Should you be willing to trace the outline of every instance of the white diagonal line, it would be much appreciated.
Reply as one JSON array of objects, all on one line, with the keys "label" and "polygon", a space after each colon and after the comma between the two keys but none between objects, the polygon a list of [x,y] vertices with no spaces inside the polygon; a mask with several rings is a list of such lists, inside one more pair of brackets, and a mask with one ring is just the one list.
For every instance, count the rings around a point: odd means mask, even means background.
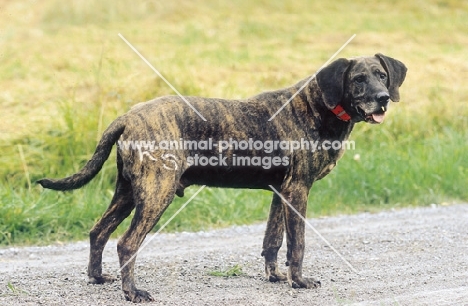
[{"label": "white diagonal line", "polygon": [[348,44],[355,38],[356,34],[353,34],[327,61],[321,66],[321,68],[310,77],[303,86],[301,86],[297,92],[293,94],[293,96],[284,104],[282,106],[276,113],[271,116],[268,120],[269,121],[273,120],[296,96],[311,82],[321,70],[331,62]]},{"label": "white diagonal line", "polygon": [[207,121],[199,111],[183,96],[180,93],[164,76],[148,62],[135,47],[124,38],[124,36],[119,33],[118,35],[135,53],[153,70],[170,88],[197,114],[203,121]]},{"label": "white diagonal line", "polygon": [[281,194],[271,185],[268,186],[288,205],[305,223],[308,226],[326,243],[328,247],[334,251],[351,270],[357,274],[359,274],[359,273],[342,255],[324,238],[307,219],[303,216],[285,199],[282,194]]},{"label": "white diagonal line", "polygon": [[131,258],[127,260],[123,266],[118,270],[119,272],[128,265],[128,263],[132,260],[151,242],[153,238],[167,226],[184,208],[206,187],[206,185],[203,185],[172,215],[158,230],[158,231],[149,238],[137,251]]}]

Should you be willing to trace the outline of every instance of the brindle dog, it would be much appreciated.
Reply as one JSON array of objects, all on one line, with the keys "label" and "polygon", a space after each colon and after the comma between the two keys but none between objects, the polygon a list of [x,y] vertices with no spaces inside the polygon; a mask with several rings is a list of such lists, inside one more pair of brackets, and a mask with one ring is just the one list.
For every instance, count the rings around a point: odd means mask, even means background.
[{"label": "brindle dog", "polygon": [[[164,97],[139,104],[113,122],[104,133],[91,160],[77,173],[59,180],[43,179],[38,182],[44,187],[57,190],[78,189],[87,183],[97,174],[108,157],[114,144],[119,140],[147,141],[158,140],[226,140],[297,141],[304,139],[322,142],[347,140],[356,122],[382,123],[389,101],[399,101],[399,88],[404,80],[407,70],[404,64],[399,61],[381,54],[375,56],[336,60],[322,70],[309,82],[308,78],[289,88],[268,92],[243,100],[230,100],[190,97],[185,97],[208,121],[204,121],[177,96]],[[147,292],[136,288],[134,282],[135,255],[149,231],[153,228],[176,194],[181,197],[185,188],[191,185],[203,185],[219,187],[262,189],[271,190],[271,184],[301,215],[305,217],[309,191],[313,183],[328,174],[343,154],[343,150],[282,150],[278,147],[268,154],[263,150],[243,150],[233,145],[220,154],[219,148],[182,150],[173,147],[166,150],[131,150],[119,145],[117,151],[117,163],[118,173],[115,194],[107,210],[90,232],[90,255],[88,271],[90,283],[101,284],[114,279],[102,273],[102,252],[112,232],[135,208],[135,213],[130,227],[120,239],[117,247],[121,268],[122,286],[126,299],[135,302],[153,301],[151,295]],[[301,276],[304,251],[304,221],[277,194],[273,194],[270,213],[263,244],[266,274],[270,282],[288,280],[292,287],[313,288],[320,286],[319,281]],[[281,161],[270,167],[254,164],[247,166],[234,165],[238,156],[263,158],[274,156],[281,157]],[[287,277],[278,270],[277,253],[282,244],[284,231],[287,239]],[[193,162],[197,156],[219,157],[223,163],[203,166]],[[273,120],[268,120],[292,97],[291,101]],[[305,86],[295,97],[294,95],[304,84]]]}]

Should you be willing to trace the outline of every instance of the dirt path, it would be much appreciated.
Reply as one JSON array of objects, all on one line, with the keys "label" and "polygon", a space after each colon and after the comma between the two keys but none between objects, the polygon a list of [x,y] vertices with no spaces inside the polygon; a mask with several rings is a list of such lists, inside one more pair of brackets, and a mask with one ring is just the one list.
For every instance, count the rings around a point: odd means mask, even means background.
[{"label": "dirt path", "polygon": [[[263,277],[263,260],[260,256],[264,224],[236,227],[210,232],[169,234],[160,234],[141,252],[137,260],[137,284],[142,288],[149,290],[156,299],[155,305],[468,305],[468,204],[401,210],[397,211],[309,220],[313,225],[360,273],[356,274],[312,231],[307,229],[307,241],[304,272],[321,280],[323,286],[317,290],[292,289],[285,283],[276,284],[266,282]],[[105,285],[87,285],[86,268],[89,251],[87,241],[60,246],[14,248],[0,249],[0,305],[132,305],[124,301],[119,282]],[[116,241],[110,241],[104,255],[104,270],[117,275]],[[236,264],[243,266],[244,276],[227,278],[210,276],[209,271],[230,267]],[[283,249],[280,260],[285,261]]]}]

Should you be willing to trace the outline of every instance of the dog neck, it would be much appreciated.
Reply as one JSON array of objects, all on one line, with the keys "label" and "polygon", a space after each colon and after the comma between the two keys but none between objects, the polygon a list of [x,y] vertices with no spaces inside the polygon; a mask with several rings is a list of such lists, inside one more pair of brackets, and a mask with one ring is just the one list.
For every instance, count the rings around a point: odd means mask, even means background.
[{"label": "dog neck", "polygon": [[307,102],[309,116],[315,117],[315,126],[322,137],[327,139],[344,140],[348,138],[354,126],[354,123],[351,117],[343,108],[340,104],[333,109],[329,109],[325,104],[323,99],[322,92],[317,83],[316,80],[312,80],[309,85],[304,88],[304,95]]},{"label": "dog neck", "polygon": [[[324,102],[321,89],[320,89],[316,80],[304,79],[294,86],[299,92],[302,88],[303,92],[304,90],[303,94],[308,102],[309,106],[313,109],[312,101],[320,102],[316,104],[320,104],[323,105],[325,109],[332,112],[338,119],[345,122],[349,122],[352,120],[351,116],[347,113],[341,104],[336,105],[333,109],[327,108]],[[307,81],[308,85],[306,87],[305,84]]]}]

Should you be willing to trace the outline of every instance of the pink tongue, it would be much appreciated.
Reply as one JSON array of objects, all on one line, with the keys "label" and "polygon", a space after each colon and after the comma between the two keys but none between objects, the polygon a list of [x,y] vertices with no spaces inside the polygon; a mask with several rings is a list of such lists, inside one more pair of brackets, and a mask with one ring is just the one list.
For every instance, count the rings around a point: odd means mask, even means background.
[{"label": "pink tongue", "polygon": [[382,123],[383,122],[385,117],[385,113],[381,113],[383,114],[372,114],[372,117],[374,121],[378,123]]}]

